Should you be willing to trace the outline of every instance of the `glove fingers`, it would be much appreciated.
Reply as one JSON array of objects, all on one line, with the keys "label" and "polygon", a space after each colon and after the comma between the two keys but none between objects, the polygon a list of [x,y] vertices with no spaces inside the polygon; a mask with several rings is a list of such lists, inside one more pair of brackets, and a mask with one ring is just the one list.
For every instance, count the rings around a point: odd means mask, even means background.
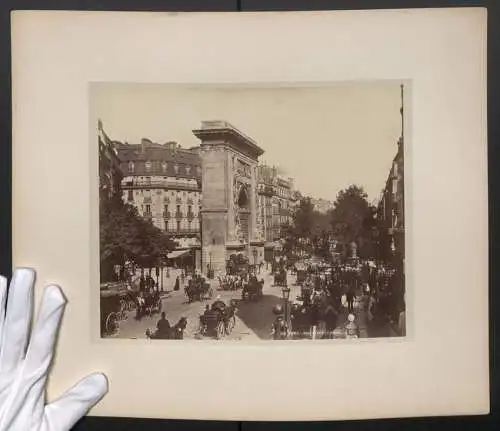
[{"label": "glove fingers", "polygon": [[0,276],[0,340],[1,342],[2,338],[4,324],[6,305],[5,300],[6,302],[7,290],[7,280],[4,276]]},{"label": "glove fingers", "polygon": [[7,306],[5,318],[3,325],[2,339],[0,341],[0,370],[2,374],[12,371],[19,363],[24,356],[28,339],[28,333],[32,317],[33,295],[33,287],[35,276],[34,270],[26,268],[21,268],[15,270],[11,283],[7,300]]},{"label": "glove fingers", "polygon": [[40,431],[67,431],[97,403],[108,391],[108,382],[106,377],[100,373],[94,373],[83,379],[56,401],[46,406],[43,423]]},{"label": "glove fingers", "polygon": [[60,288],[55,285],[50,285],[45,288],[38,318],[33,330],[25,361],[25,375],[36,376],[40,377],[46,375],[52,359],[58,331],[66,303],[65,299]]}]

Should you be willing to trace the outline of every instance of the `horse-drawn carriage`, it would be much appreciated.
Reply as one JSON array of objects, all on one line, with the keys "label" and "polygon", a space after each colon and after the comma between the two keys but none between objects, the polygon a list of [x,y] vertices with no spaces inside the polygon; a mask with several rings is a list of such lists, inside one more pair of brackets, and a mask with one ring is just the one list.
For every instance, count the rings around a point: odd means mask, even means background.
[{"label": "horse-drawn carriage", "polygon": [[306,281],[307,275],[307,268],[305,264],[297,262],[294,266],[295,270],[296,278],[296,285],[301,285]]},{"label": "horse-drawn carriage", "polygon": [[148,339],[179,340],[184,339],[184,331],[187,326],[187,318],[181,317],[177,323],[166,331],[162,332],[157,329],[153,331],[148,328],[146,331],[146,336]]},{"label": "horse-drawn carriage", "polygon": [[159,314],[162,310],[162,301],[159,292],[153,289],[145,292],[139,293],[136,299],[137,306],[136,319],[139,320],[144,316],[151,317],[156,314]]},{"label": "horse-drawn carriage", "polygon": [[274,285],[277,286],[286,286],[287,284],[287,274],[286,270],[282,267],[276,271],[274,275]]},{"label": "horse-drawn carriage", "polygon": [[133,307],[133,291],[128,290],[125,283],[107,283],[102,285],[101,284],[100,297],[101,335],[109,335],[115,333],[119,327],[119,321],[123,320],[127,318],[127,311]]},{"label": "horse-drawn carriage", "polygon": [[222,300],[217,300],[210,306],[207,305],[206,311],[200,316],[200,321],[199,334],[202,336],[213,336],[218,340],[231,333],[235,325],[236,321],[235,315],[236,307],[235,301],[231,300],[228,306]]},{"label": "horse-drawn carriage", "polygon": [[238,275],[243,276],[249,273],[250,269],[249,259],[242,254],[238,253],[234,254],[231,254],[227,262],[226,267],[226,273],[230,275]]},{"label": "horse-drawn carriage", "polygon": [[232,291],[237,290],[243,287],[244,278],[242,276],[224,275],[225,276],[220,276],[218,277],[219,285],[219,290],[228,291]]},{"label": "horse-drawn carriage", "polygon": [[244,285],[242,292],[242,301],[253,300],[260,300],[263,296],[263,289],[264,279],[258,281],[256,277],[250,277],[249,282]]},{"label": "horse-drawn carriage", "polygon": [[189,303],[196,301],[201,301],[205,299],[213,297],[213,289],[210,285],[210,283],[207,283],[203,277],[197,277],[199,278],[194,278],[189,281],[188,285],[185,289],[185,294],[187,298]]}]

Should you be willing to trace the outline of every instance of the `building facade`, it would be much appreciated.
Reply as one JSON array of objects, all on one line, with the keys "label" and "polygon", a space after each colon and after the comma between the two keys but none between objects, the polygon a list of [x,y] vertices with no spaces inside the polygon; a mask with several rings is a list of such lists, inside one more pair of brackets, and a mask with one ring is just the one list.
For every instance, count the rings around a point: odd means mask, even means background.
[{"label": "building facade", "polygon": [[404,264],[405,256],[405,211],[404,188],[404,122],[403,85],[401,87],[402,108],[401,106],[402,128],[401,138],[398,141],[396,154],[393,160],[389,174],[377,208],[377,217],[380,231],[379,236],[380,243],[379,248],[382,254],[381,259],[386,260],[390,259],[398,263]]},{"label": "building facade", "polygon": [[121,162],[121,168],[123,175],[121,185],[123,201],[136,207],[141,216],[152,221],[155,226],[164,231],[173,238],[181,249],[199,245],[200,223],[200,211],[202,198],[201,191],[201,168],[198,148],[184,149],[174,142],[168,142],[164,144],[158,144],[144,138],[141,143],[136,145],[124,144],[116,144],[117,155]]},{"label": "building facade", "polygon": [[101,120],[98,123],[99,166],[99,191],[100,203],[110,199],[114,194],[119,193],[122,179],[121,163],[114,144],[104,131]]},{"label": "building facade", "polygon": [[294,189],[294,182],[292,178],[287,178],[279,174],[278,168],[274,166],[259,165],[259,185],[258,189],[259,201],[259,212],[264,237],[266,242],[272,242],[281,238],[282,230],[283,225],[291,224],[293,220],[293,215],[297,201],[297,194]]},{"label": "building facade", "polygon": [[329,211],[334,209],[334,202],[324,199],[318,198],[320,199],[312,199],[312,203],[314,207],[314,210],[323,214],[325,214]]}]

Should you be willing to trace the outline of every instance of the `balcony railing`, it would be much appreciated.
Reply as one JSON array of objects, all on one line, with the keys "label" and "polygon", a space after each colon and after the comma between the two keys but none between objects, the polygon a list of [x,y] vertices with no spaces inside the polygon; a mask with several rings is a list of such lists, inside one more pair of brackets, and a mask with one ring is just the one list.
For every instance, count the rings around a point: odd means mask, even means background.
[{"label": "balcony railing", "polygon": [[144,197],[144,203],[152,203],[152,198],[150,197]]},{"label": "balcony railing", "polygon": [[176,204],[181,204],[182,202],[182,198],[178,197],[176,199]]},{"label": "balcony railing", "polygon": [[166,232],[170,235],[190,235],[199,234],[201,230],[197,229],[187,229],[187,228],[176,230],[178,229],[172,228],[174,229],[169,228]]},{"label": "balcony railing", "polygon": [[200,191],[201,188],[199,184],[188,184],[179,182],[167,181],[163,181],[153,180],[149,182],[143,181],[125,182],[121,185],[123,189],[136,189],[155,188],[159,188],[171,190],[181,190],[196,191]]},{"label": "balcony railing", "polygon": [[171,216],[170,212],[168,211],[163,211],[163,216],[164,218],[169,219]]},{"label": "balcony railing", "polygon": [[187,204],[189,205],[193,205],[193,199],[192,198],[188,198],[187,200]]},{"label": "balcony railing", "polygon": [[175,216],[175,217],[179,219],[179,218],[183,218],[185,216],[180,212],[176,211]]},{"label": "balcony railing", "polygon": [[192,220],[195,216],[193,212],[189,212],[188,210],[187,217],[187,218]]}]

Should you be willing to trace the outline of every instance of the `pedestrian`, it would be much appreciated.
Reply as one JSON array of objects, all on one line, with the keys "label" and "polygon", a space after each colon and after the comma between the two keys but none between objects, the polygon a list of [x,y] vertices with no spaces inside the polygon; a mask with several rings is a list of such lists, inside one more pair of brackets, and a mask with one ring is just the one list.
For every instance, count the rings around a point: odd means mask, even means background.
[{"label": "pedestrian", "polygon": [[351,313],[353,312],[354,308],[354,299],[355,295],[353,286],[350,286],[346,294],[346,296],[348,307],[348,312]]},{"label": "pedestrian", "polygon": [[177,276],[176,279],[174,287],[174,291],[179,291],[180,287],[180,283],[179,276]]},{"label": "pedestrian", "polygon": [[337,325],[338,314],[333,305],[333,304],[329,303],[326,307],[324,314],[325,328],[326,335],[325,338],[332,338],[333,336],[333,332],[335,329]]},{"label": "pedestrian", "polygon": [[162,339],[166,339],[170,338],[170,330],[171,328],[169,322],[166,318],[166,313],[162,311],[161,315],[161,319],[158,321],[157,325],[157,329],[156,338]]}]

